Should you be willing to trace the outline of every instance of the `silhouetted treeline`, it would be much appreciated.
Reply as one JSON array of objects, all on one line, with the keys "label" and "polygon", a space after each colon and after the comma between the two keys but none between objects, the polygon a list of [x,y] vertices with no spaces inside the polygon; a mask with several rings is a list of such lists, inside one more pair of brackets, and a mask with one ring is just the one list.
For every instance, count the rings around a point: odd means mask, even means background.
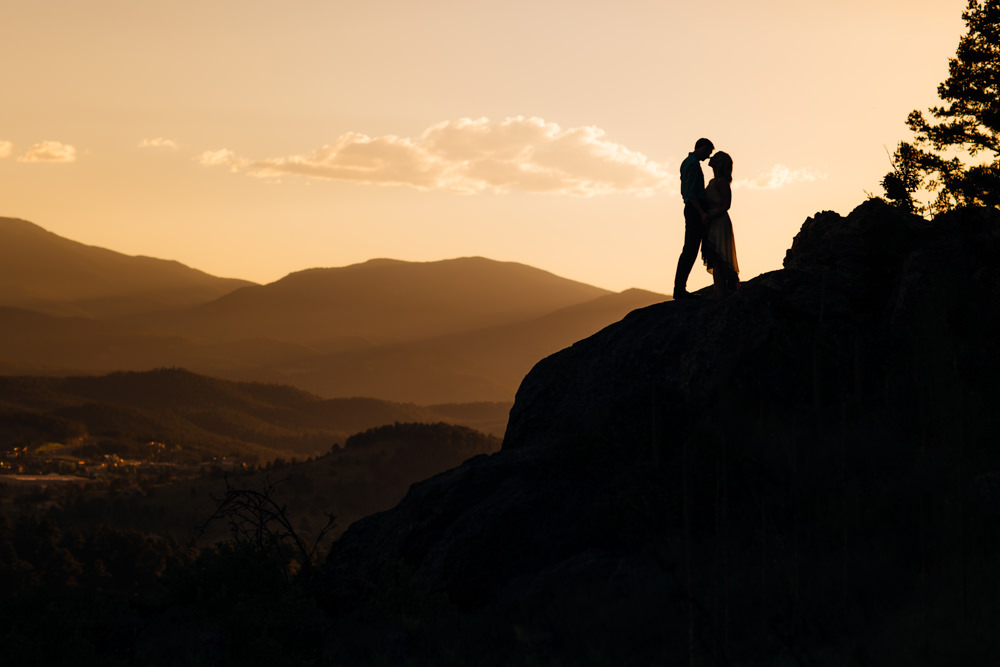
[{"label": "silhouetted treeline", "polygon": [[470,456],[499,447],[500,442],[498,438],[486,435],[471,428],[439,422],[431,424],[419,423],[401,423],[397,421],[392,424],[375,427],[348,437],[344,444],[344,450],[367,446],[377,443],[392,442],[406,443],[408,446],[421,448],[427,452],[452,450],[468,452]]},{"label": "silhouetted treeline", "polygon": [[95,665],[262,664],[308,664],[322,649],[320,629],[328,622],[296,580],[288,580],[273,557],[232,541],[201,549],[182,545],[173,539],[102,526],[88,533],[61,529],[55,521],[27,516],[12,522],[0,514],[0,638],[4,665]]}]

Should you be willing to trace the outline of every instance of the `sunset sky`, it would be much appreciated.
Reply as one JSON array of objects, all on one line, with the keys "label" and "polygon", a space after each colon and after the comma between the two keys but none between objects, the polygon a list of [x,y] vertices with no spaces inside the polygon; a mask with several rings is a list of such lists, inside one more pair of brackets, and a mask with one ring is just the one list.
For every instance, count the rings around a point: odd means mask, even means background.
[{"label": "sunset sky", "polygon": [[[64,237],[117,251],[173,259],[216,275],[269,283],[302,268],[349,265],[379,256],[420,261],[475,255],[520,262],[609,289],[642,288],[669,293],[683,234],[677,168],[698,137],[706,136],[735,159],[733,218],[743,280],[777,268],[803,220],[823,209],[847,214],[878,188],[896,142],[910,137],[903,121],[910,110],[932,105],[963,30],[964,0],[720,0],[710,3],[639,0],[322,0],[11,0],[0,5],[0,92],[0,216],[22,217]],[[697,264],[689,288],[707,285],[711,277]]]}]

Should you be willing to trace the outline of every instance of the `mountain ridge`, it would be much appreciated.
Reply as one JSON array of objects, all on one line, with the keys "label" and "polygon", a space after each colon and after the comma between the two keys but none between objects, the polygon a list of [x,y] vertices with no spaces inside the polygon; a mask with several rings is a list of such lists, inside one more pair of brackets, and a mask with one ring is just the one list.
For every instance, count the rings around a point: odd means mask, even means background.
[{"label": "mountain ridge", "polygon": [[421,262],[378,260],[340,267],[303,269],[269,284],[247,286],[208,302],[185,310],[133,318],[137,322],[175,333],[205,337],[223,341],[246,336],[248,330],[258,336],[309,344],[356,338],[388,342],[455,333],[527,318],[611,292],[522,264],[477,257]]},{"label": "mountain ridge", "polygon": [[250,282],[237,279],[219,278],[175,261],[142,256],[131,256],[64,238],[26,220],[0,217],[0,305],[26,308],[50,314],[100,317],[113,316],[132,311],[186,305],[214,298]]}]

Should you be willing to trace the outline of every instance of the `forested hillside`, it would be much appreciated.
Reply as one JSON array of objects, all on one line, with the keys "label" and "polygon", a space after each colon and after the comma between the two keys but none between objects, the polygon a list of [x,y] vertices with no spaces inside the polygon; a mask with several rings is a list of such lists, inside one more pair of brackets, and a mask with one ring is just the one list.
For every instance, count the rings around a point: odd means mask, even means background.
[{"label": "forested hillside", "polygon": [[350,435],[372,427],[397,422],[450,422],[473,426],[499,435],[503,430],[509,405],[481,403],[464,406],[420,406],[362,398],[326,399],[289,387],[271,384],[218,380],[179,369],[160,369],[155,371],[60,378],[26,377],[0,377],[0,451],[17,447],[34,447],[50,442],[70,445],[89,455],[112,454],[125,458],[147,459],[153,456],[149,443],[158,443],[157,460],[189,464],[221,457],[236,457],[253,465],[279,457],[308,457],[326,453]]}]

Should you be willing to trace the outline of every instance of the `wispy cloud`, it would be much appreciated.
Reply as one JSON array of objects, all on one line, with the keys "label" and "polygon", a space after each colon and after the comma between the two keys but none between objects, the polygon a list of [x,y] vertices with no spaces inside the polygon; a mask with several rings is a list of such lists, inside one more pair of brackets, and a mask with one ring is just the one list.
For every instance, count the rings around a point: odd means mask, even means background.
[{"label": "wispy cloud", "polygon": [[234,152],[228,149],[221,149],[213,151],[205,151],[198,157],[198,161],[204,166],[213,166],[228,165],[232,167],[233,171],[237,171],[244,166],[248,164],[248,161],[242,160],[236,156]]},{"label": "wispy cloud", "polygon": [[68,163],[75,162],[76,158],[76,148],[71,145],[56,141],[44,141],[34,145],[24,154],[17,159],[21,162],[45,162]]},{"label": "wispy cloud", "polygon": [[197,160],[205,166],[224,166],[259,177],[293,175],[366,184],[399,185],[463,193],[520,191],[588,196],[613,193],[650,194],[675,182],[674,176],[646,156],[607,139],[603,131],[595,127],[564,128],[539,118],[518,116],[497,122],[484,118],[442,122],[431,127],[414,139],[390,135],[371,137],[358,133],[348,133],[308,154],[258,160],[243,159],[228,149],[203,152]]},{"label": "wispy cloud", "polygon": [[173,140],[161,137],[158,137],[150,139],[144,139],[138,144],[137,148],[167,148],[176,150],[178,147],[177,143]]},{"label": "wispy cloud", "polygon": [[8,141],[0,141],[0,159],[9,157],[12,154],[13,146],[12,142]]},{"label": "wispy cloud", "polygon": [[[677,177],[672,169],[607,138],[604,131],[594,126],[564,128],[536,117],[516,116],[497,122],[485,118],[448,121],[431,126],[415,138],[387,135],[376,137],[354,132],[345,133],[331,143],[305,154],[255,160],[244,157],[227,148],[203,152],[196,158],[203,166],[220,167],[262,178],[275,178],[289,175],[375,185],[402,185],[423,189],[464,193],[517,191],[588,196],[615,193],[648,195],[661,190],[677,195]],[[792,169],[780,164],[754,178],[735,181],[733,187],[757,190],[772,190],[797,183],[823,180],[827,176],[812,169]]]},{"label": "wispy cloud", "polygon": [[827,175],[810,168],[793,170],[783,165],[777,164],[770,171],[760,174],[752,179],[741,179],[733,183],[734,188],[745,188],[753,190],[774,190],[789,185],[802,182],[810,182],[826,179]]}]

